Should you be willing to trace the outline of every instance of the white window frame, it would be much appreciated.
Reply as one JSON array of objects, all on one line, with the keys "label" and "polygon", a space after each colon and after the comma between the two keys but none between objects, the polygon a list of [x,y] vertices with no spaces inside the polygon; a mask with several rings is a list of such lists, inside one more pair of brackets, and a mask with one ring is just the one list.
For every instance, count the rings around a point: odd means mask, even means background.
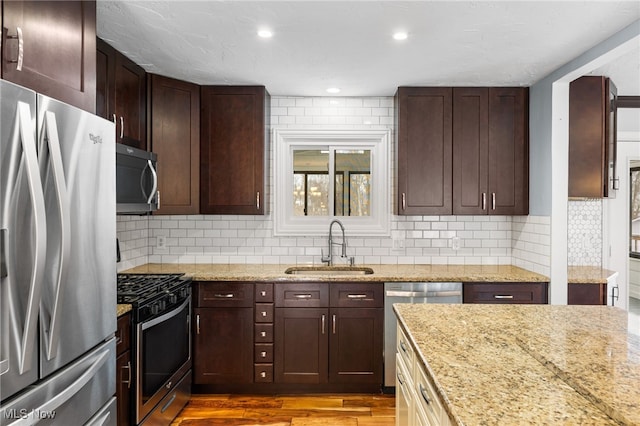
[{"label": "white window frame", "polygon": [[[275,160],[274,169],[274,236],[322,236],[327,234],[330,222],[334,219],[338,219],[344,224],[347,235],[362,236],[390,236],[390,182],[389,178],[390,140],[391,135],[388,129],[373,130],[369,129],[357,130],[293,129],[279,129],[275,128],[273,134]],[[331,214],[327,216],[295,216],[293,210],[293,149],[314,149],[330,149],[330,162],[334,161],[333,152],[337,149],[371,150],[371,190],[370,217],[333,216],[333,179],[330,179],[329,210]]]}]

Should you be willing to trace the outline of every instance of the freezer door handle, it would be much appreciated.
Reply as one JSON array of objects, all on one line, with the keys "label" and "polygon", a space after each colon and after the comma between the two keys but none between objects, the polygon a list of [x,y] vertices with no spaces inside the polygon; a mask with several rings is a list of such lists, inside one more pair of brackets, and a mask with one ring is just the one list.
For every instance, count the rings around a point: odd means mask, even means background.
[{"label": "freezer door handle", "polygon": [[0,229],[0,278],[4,278],[8,276],[7,267],[7,261],[6,256],[7,250],[5,245],[7,229]]},{"label": "freezer door handle", "polygon": [[96,374],[109,358],[112,353],[108,348],[105,349],[96,354],[89,367],[80,376],[61,392],[56,395],[45,403],[38,407],[34,408],[34,412],[52,412],[67,402],[76,394],[92,379],[96,376]]},{"label": "freezer door handle", "polygon": [[[53,176],[53,180],[60,220],[60,249],[56,279],[52,300],[43,299],[43,314],[49,316],[49,324],[44,326],[47,359],[51,360],[56,356],[60,333],[60,318],[63,295],[63,284],[66,280],[67,272],[67,262],[71,253],[70,236],[71,223],[70,216],[70,200],[66,185],[56,118],[54,112],[48,111],[45,114],[45,132],[44,137],[46,141],[49,154],[49,162]],[[41,149],[41,160],[46,158]],[[41,164],[41,169],[46,169],[46,165]]]},{"label": "freezer door handle", "polygon": [[[46,225],[44,196],[40,176],[36,151],[36,144],[31,116],[30,106],[23,102],[17,102],[17,111],[18,127],[24,157],[22,163],[27,180],[30,200],[33,208],[33,218],[34,224],[33,239],[34,243],[33,254],[33,268],[29,282],[29,289],[24,318],[22,322],[23,329],[20,343],[18,366],[19,374],[23,374],[31,368],[33,355],[36,351],[37,338],[36,340],[37,323],[42,291],[46,252]],[[9,273],[12,265],[6,265]]]}]

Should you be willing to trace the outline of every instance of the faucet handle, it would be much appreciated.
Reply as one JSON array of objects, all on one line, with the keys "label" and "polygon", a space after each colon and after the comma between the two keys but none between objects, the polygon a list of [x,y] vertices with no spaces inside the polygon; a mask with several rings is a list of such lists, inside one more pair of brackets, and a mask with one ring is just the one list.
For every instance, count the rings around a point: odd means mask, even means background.
[{"label": "faucet handle", "polygon": [[330,265],[331,260],[331,256],[330,255],[325,257],[323,248],[322,250],[321,248],[321,262],[326,263]]}]

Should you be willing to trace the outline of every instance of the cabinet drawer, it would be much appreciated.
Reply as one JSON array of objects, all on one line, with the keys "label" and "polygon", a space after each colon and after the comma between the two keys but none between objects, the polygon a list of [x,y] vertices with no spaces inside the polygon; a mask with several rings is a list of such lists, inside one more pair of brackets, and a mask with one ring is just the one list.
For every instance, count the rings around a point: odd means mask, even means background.
[{"label": "cabinet drawer", "polygon": [[222,282],[213,282],[209,283],[198,283],[196,295],[197,299],[197,307],[253,307],[253,301],[254,285],[250,283]]},{"label": "cabinet drawer", "polygon": [[273,303],[256,303],[255,308],[255,323],[272,323],[274,319],[274,307]]},{"label": "cabinet drawer", "polygon": [[416,364],[414,370],[416,405],[419,405],[430,420],[432,424],[440,424],[443,409],[434,387],[431,381],[427,376],[421,364],[416,359]]},{"label": "cabinet drawer", "polygon": [[406,366],[413,366],[414,356],[413,349],[408,338],[406,334],[400,325],[398,325],[397,332],[397,352],[403,361]]},{"label": "cabinet drawer", "polygon": [[384,286],[380,283],[332,283],[330,286],[330,305],[333,307],[384,307]]},{"label": "cabinet drawer", "polygon": [[255,303],[266,302],[273,302],[273,283],[255,283]]},{"label": "cabinet drawer", "polygon": [[256,343],[273,343],[273,323],[259,323],[255,325],[255,329],[254,338]]},{"label": "cabinet drawer", "polygon": [[327,283],[275,283],[275,302],[277,307],[328,307],[329,301],[329,288]]},{"label": "cabinet drawer", "polygon": [[463,283],[463,303],[526,304],[548,304],[547,283]]},{"label": "cabinet drawer", "polygon": [[254,358],[254,362],[259,363],[273,363],[273,357],[274,349],[272,343],[256,343],[255,346]]},{"label": "cabinet drawer", "polygon": [[117,329],[115,334],[117,347],[116,346],[117,355],[119,355],[126,351],[130,349],[130,344],[131,328],[130,323],[131,319],[131,315],[128,313],[117,318]]},{"label": "cabinet drawer", "polygon": [[273,364],[254,364],[254,381],[257,383],[273,383]]}]

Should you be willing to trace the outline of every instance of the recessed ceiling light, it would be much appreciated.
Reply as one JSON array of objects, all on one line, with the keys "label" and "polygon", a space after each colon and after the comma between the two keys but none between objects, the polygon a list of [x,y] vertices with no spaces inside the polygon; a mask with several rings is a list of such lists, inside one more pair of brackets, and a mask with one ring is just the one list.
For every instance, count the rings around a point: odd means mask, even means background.
[{"label": "recessed ceiling light", "polygon": [[341,89],[336,87],[333,87],[326,89],[327,92],[333,94],[335,94],[340,93]]},{"label": "recessed ceiling light", "polygon": [[406,32],[396,32],[393,34],[393,38],[396,40],[403,40],[407,39],[408,35]]},{"label": "recessed ceiling light", "polygon": [[271,30],[267,29],[259,29],[257,35],[262,38],[270,38],[273,36],[273,32]]}]

